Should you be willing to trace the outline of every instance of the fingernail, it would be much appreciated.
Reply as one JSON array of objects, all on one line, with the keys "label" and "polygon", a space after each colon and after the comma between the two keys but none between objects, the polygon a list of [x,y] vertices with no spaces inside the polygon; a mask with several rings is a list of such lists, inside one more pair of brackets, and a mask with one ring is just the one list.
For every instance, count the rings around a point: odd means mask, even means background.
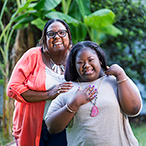
[{"label": "fingernail", "polygon": [[96,87],[94,85],[91,87]]},{"label": "fingernail", "polygon": [[97,91],[97,89],[94,90]]},{"label": "fingernail", "polygon": [[91,85],[88,86],[91,87]]}]

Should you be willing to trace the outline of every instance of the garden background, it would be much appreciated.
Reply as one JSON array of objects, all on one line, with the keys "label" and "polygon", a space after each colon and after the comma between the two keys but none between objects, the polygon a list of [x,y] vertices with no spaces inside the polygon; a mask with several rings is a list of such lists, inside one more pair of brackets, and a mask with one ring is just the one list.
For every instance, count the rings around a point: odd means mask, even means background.
[{"label": "garden background", "polygon": [[49,19],[58,18],[65,20],[70,27],[74,44],[80,41],[87,40],[93,41],[100,45],[106,53],[108,65],[115,63],[117,63],[124,68],[128,76],[135,82],[139,89],[143,100],[143,107],[140,115],[134,118],[130,118],[130,122],[134,133],[138,140],[140,146],[146,146],[146,139],[145,141],[146,133],[146,0],[76,0],[0,0],[0,11],[1,9],[0,18],[0,146],[5,144],[13,140],[11,135],[12,129],[12,118],[14,107],[14,100],[6,96],[6,88],[12,70],[14,66],[23,53],[30,48],[36,46],[41,37],[41,33],[45,24]]}]

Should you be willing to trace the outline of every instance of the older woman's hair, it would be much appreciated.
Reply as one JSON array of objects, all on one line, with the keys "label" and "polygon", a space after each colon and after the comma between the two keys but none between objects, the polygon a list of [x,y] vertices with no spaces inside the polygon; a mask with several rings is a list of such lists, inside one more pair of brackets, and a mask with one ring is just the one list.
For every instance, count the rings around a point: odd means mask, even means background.
[{"label": "older woman's hair", "polygon": [[82,41],[84,42],[80,42],[74,45],[72,48],[67,61],[65,73],[65,79],[68,81],[76,81],[78,77],[79,76],[77,72],[75,63],[76,61],[76,57],[78,52],[81,51],[86,48],[89,48],[95,51],[96,52],[99,59],[101,63],[101,66],[103,70],[107,70],[106,59],[104,51],[95,43],[91,41]]},{"label": "older woman's hair", "polygon": [[72,38],[70,29],[67,23],[64,21],[60,19],[53,19],[49,20],[45,25],[42,33],[42,36],[38,44],[38,46],[46,47],[47,46],[46,41],[46,35],[48,26],[50,26],[53,22],[57,22],[56,21],[61,23],[65,26],[68,33],[69,39],[70,40],[69,44],[72,45]]}]

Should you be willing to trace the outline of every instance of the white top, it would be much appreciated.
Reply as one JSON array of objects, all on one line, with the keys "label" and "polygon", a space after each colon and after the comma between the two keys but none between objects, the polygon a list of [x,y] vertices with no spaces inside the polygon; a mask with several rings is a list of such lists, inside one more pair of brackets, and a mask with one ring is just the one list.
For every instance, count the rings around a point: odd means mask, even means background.
[{"label": "white top", "polygon": [[[95,117],[91,117],[90,114],[91,109],[93,105],[90,102],[79,107],[79,108],[72,120],[70,122],[67,128],[67,136],[68,146],[138,146],[138,142],[134,136],[132,131],[128,120],[128,116],[123,113],[120,108],[117,95],[117,87],[116,78],[113,76],[105,76],[103,79],[102,83],[100,85],[98,92],[98,98],[96,102],[96,106],[97,106],[99,110],[99,114]],[[48,110],[46,118],[53,112],[64,106],[73,97],[79,86],[79,84],[77,83],[73,83],[73,87],[69,92],[61,94],[54,100],[52,102]],[[83,87],[84,88],[88,86],[89,85],[95,85],[95,88],[98,88],[101,78],[91,82],[87,82],[81,83]],[[129,79],[132,83],[132,86],[135,86],[135,90],[139,90],[138,89],[133,82]]]},{"label": "white top", "polygon": [[[60,75],[56,73],[46,66],[45,70],[46,72],[46,77],[47,75],[46,80],[45,87],[46,85],[46,90],[48,90],[54,87],[54,86],[59,84],[65,82],[64,75]],[[45,104],[44,115],[44,119],[46,115],[46,113],[50,104],[52,100],[46,100]]]}]

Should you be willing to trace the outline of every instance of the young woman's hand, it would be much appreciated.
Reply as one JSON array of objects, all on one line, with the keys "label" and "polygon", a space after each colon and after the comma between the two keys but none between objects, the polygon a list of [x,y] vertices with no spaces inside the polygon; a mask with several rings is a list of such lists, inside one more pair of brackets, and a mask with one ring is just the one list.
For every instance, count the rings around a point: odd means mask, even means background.
[{"label": "young woman's hand", "polygon": [[126,76],[125,72],[118,64],[114,64],[109,67],[107,67],[107,71],[105,71],[105,74],[108,75],[112,75],[116,77],[117,79],[122,78]]},{"label": "young woman's hand", "polygon": [[73,109],[77,110],[81,105],[85,104],[90,101],[94,99],[97,95],[97,88],[96,90],[94,86],[90,87],[92,86],[87,86],[85,89],[81,90],[81,88],[78,89],[74,97],[69,103]]}]

